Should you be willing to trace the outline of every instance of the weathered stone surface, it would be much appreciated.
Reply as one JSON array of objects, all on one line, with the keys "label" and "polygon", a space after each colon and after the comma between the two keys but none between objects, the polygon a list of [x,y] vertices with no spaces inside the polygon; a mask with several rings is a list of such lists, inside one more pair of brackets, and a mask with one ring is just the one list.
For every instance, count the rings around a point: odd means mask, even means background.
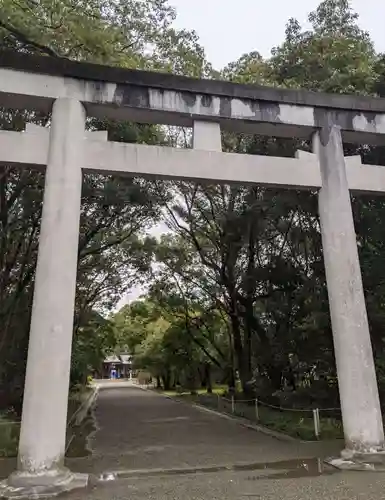
[{"label": "weathered stone surface", "polygon": [[323,94],[299,90],[289,90],[238,84],[228,82],[187,78],[173,75],[114,68],[72,61],[4,52],[0,52],[0,106],[33,109],[49,111],[55,99],[65,97],[76,99],[85,104],[88,115],[148,123],[156,123],[192,127],[195,120],[216,121],[222,128],[234,131],[286,137],[310,138],[312,134],[330,119],[342,129],[345,139],[350,142],[385,144],[385,99],[357,96]]},{"label": "weathered stone surface", "polygon": [[34,487],[40,496],[48,489],[51,494],[84,482],[84,478],[80,478],[63,469],[66,439],[66,427],[76,279],[78,238],[82,181],[81,167],[82,161],[83,137],[85,133],[85,112],[80,102],[64,99],[56,101],[53,111],[50,136],[38,259],[35,283],[21,426],[18,461],[18,472],[9,478],[7,495],[25,495],[25,488]]},{"label": "weathered stone surface", "polygon": [[364,294],[349,190],[340,130],[337,126],[331,124],[314,137],[314,148],[319,157],[322,181],[322,187],[319,193],[319,211],[325,268],[339,386],[343,423],[347,451],[352,457],[356,453],[374,453],[384,450],[384,432],[372,349]]},{"label": "weathered stone surface", "polygon": [[7,480],[0,483],[0,497],[17,500],[51,498],[72,490],[86,487],[88,483],[88,474],[73,473],[65,469],[50,471],[38,475],[21,472],[17,472],[10,476]]}]

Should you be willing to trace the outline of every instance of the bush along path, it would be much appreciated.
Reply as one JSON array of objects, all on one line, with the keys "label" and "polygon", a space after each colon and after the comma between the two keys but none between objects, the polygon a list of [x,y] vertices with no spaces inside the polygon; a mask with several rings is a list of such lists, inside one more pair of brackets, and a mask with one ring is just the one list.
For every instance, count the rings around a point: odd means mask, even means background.
[{"label": "bush along path", "polygon": [[[73,455],[78,455],[79,451],[73,451],[84,447],[80,444],[83,431],[81,426],[83,419],[88,421],[88,409],[94,398],[95,388],[91,387],[83,387],[71,393],[68,401],[67,434],[67,451]],[[16,457],[17,455],[20,431],[20,421],[12,412],[4,415],[0,415],[0,458]]]},{"label": "bush along path", "polygon": [[8,415],[0,415],[0,458],[9,457],[13,457],[17,455],[18,444],[20,431],[20,422],[13,418],[9,413]]}]

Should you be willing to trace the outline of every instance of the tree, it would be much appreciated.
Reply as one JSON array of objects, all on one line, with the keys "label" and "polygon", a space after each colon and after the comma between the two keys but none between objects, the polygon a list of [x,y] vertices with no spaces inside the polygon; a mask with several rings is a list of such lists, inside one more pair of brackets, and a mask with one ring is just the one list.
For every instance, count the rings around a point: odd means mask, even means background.
[{"label": "tree", "polygon": [[198,382],[207,387],[208,391],[212,391],[212,379],[211,374],[214,370],[215,377],[221,379],[226,375],[225,368],[226,354],[219,347],[222,323],[221,316],[214,311],[207,311],[195,304],[196,308],[192,304],[187,305],[186,298],[178,288],[167,286],[160,275],[146,299],[124,306],[113,318],[117,338],[120,346],[126,346],[134,356],[137,369],[147,370],[162,383],[165,390],[180,384],[194,392]]},{"label": "tree", "polygon": [[372,43],[368,34],[360,29],[357,24],[357,14],[353,13],[347,0],[324,0],[314,12],[310,14],[309,21],[312,26],[312,30],[303,32],[297,20],[291,18],[286,29],[286,39],[282,46],[275,48],[270,63],[272,70],[272,76],[280,86],[298,88],[305,88],[309,90],[320,90],[325,92],[366,94],[371,93],[376,77],[375,68],[377,57]]},{"label": "tree", "polygon": [[183,30],[175,30],[172,25],[176,15],[175,10],[168,4],[168,0],[93,0],[88,1],[62,0],[55,2],[44,0],[37,2],[33,0],[3,0],[0,9],[0,38],[7,47],[13,47],[19,50],[37,52],[52,56],[126,67],[153,69],[200,76],[209,68],[205,61],[204,53],[194,32]]},{"label": "tree", "polygon": [[[93,0],[89,2],[63,0],[59,2],[22,0],[17,1],[3,0],[0,7],[0,47],[20,51],[121,66],[188,73],[198,76],[208,67],[194,32],[176,31],[172,26],[175,13],[166,0],[138,1]],[[83,323],[95,309],[106,312],[113,308],[121,296],[136,282],[140,281],[149,270],[152,242],[143,234],[159,216],[159,203],[162,186],[139,179],[114,179],[88,174],[84,179],[79,251],[78,285],[76,303],[75,329],[76,337],[85,328],[91,329],[95,326]],[[0,409],[11,405],[20,407],[27,347],[34,274],[36,262],[42,202],[43,173],[26,171],[18,172],[7,166],[0,170],[0,238],[2,249],[0,276],[1,287],[0,328]],[[90,129],[107,129],[110,139],[130,142],[165,143],[165,134],[159,127],[93,120],[88,120]],[[47,127],[51,118],[37,113],[0,111],[0,127],[10,130],[23,130],[27,121]],[[75,349],[79,347],[75,340]]]},{"label": "tree", "polygon": [[[157,261],[164,269],[156,277],[156,286],[170,297],[170,280],[177,281],[186,309],[197,302],[207,309],[215,305],[225,316],[230,332],[230,345],[235,367],[239,370],[244,391],[248,392],[250,379],[254,380],[254,388],[268,397],[286,398],[289,389],[294,404],[314,400],[308,388],[317,386],[317,398],[324,403],[337,404],[336,378],[317,210],[316,193],[282,192],[253,187],[192,185],[187,183],[173,183],[171,189],[175,202],[165,204],[166,220],[176,239],[162,242],[164,249],[157,252]],[[304,32],[296,19],[289,22],[284,43],[275,50],[270,60],[264,61],[256,51],[225,67],[221,77],[239,82],[301,88],[319,91],[368,94],[374,91],[374,83],[379,81],[378,68],[382,67],[368,35],[357,27],[356,17],[346,1],[325,0],[309,18],[313,29]],[[296,149],[307,149],[311,146],[303,141],[235,135],[226,133],[223,137],[224,150],[233,152],[293,157]],[[347,154],[363,153],[367,159],[382,158],[379,148],[345,146]],[[366,218],[381,217],[382,204],[371,205],[355,199],[355,208],[367,206]],[[364,221],[359,227],[359,238],[366,238]],[[370,315],[373,319],[374,306],[369,304]]]},{"label": "tree", "polygon": [[94,372],[101,372],[102,364],[107,354],[113,351],[116,344],[115,333],[112,322],[106,319],[95,311],[91,311],[88,316],[83,318],[83,325],[78,327],[77,333],[74,337],[73,343],[71,369],[71,387],[87,384],[87,377]]}]

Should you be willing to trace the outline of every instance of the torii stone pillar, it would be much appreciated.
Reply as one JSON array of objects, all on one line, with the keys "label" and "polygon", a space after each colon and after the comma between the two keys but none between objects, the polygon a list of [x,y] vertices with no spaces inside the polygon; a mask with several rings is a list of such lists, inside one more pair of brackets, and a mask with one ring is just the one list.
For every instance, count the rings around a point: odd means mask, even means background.
[{"label": "torii stone pillar", "polygon": [[319,208],[324,258],[337,369],[346,448],[342,455],[344,460],[334,459],[331,463],[342,468],[360,468],[360,461],[363,469],[371,467],[366,463],[371,454],[381,454],[384,450],[384,435],[379,397],[363,288],[357,245],[340,128],[331,123],[314,136],[314,149],[319,159],[322,181],[322,187],[319,193]]},{"label": "torii stone pillar", "polygon": [[82,180],[82,158],[85,133],[85,110],[79,101],[62,98],[55,101],[53,106],[47,169],[46,173],[43,210],[33,304],[18,460],[18,469],[9,479],[1,494],[8,497],[45,496],[87,485],[87,475],[74,474],[64,467],[67,410],[77,266]]}]

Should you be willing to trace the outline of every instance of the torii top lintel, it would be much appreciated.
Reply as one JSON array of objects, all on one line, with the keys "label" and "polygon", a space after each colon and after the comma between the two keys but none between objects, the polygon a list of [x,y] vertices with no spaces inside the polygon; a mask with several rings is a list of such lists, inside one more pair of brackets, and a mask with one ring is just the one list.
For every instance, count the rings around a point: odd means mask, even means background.
[{"label": "torii top lintel", "polygon": [[74,97],[85,104],[88,115],[123,120],[184,126],[191,126],[195,120],[205,120],[219,122],[222,128],[229,130],[281,137],[309,138],[315,130],[334,123],[341,127],[344,141],[358,143],[385,144],[385,99],[364,96],[329,94],[297,90],[274,88],[203,79],[196,79],[175,75],[105,66],[43,56],[33,56],[7,51],[0,51],[0,105],[9,108],[21,108],[48,111],[57,97]]}]

